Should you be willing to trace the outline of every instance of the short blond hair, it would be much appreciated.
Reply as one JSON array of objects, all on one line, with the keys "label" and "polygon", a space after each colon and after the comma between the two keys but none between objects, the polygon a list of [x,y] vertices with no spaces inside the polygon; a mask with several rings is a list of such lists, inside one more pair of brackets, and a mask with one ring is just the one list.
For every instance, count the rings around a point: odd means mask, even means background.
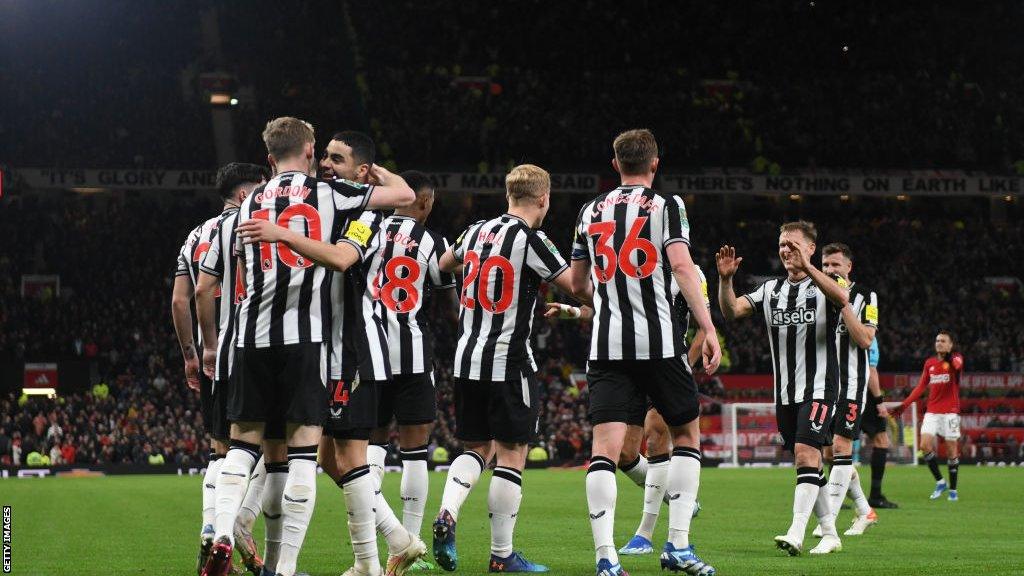
[{"label": "short blond hair", "polygon": [[783,233],[793,231],[798,231],[802,233],[806,239],[813,243],[816,242],[817,236],[817,231],[815,225],[809,221],[800,220],[798,221],[784,223],[780,227],[780,233]]},{"label": "short blond hair", "polygon": [[649,172],[651,163],[657,157],[659,152],[657,143],[652,132],[647,129],[632,129],[619,134],[613,142],[614,155],[619,167],[620,175],[642,175]]},{"label": "short blond hair", "polygon": [[550,190],[551,183],[549,172],[535,165],[529,164],[522,164],[514,167],[507,175],[505,181],[507,194],[512,201],[519,201],[527,198],[538,199]]},{"label": "short blond hair", "polygon": [[269,121],[262,134],[268,153],[276,159],[280,159],[298,155],[302,152],[305,144],[314,142],[315,138],[314,127],[309,123],[294,117],[280,117]]}]

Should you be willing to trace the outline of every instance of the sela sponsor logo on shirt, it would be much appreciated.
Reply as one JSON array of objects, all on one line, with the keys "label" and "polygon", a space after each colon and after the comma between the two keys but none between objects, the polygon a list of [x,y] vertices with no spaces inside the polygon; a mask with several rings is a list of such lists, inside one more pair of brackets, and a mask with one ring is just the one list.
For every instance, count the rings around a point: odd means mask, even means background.
[{"label": "sela sponsor logo on shirt", "polygon": [[947,383],[951,381],[950,374],[946,373],[940,374],[931,374],[929,382],[931,384],[936,384]]},{"label": "sela sponsor logo on shirt", "polygon": [[800,308],[792,310],[773,310],[771,316],[771,325],[777,327],[806,324],[812,324],[816,322],[816,310],[812,308]]}]

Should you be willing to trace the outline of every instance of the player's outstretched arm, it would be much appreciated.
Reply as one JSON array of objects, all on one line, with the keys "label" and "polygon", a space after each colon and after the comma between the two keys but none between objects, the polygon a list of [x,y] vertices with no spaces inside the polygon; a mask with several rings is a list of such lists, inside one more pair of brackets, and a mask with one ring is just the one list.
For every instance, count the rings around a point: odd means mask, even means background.
[{"label": "player's outstretched arm", "polygon": [[743,258],[736,256],[735,248],[727,245],[720,248],[716,256],[716,263],[719,275],[718,298],[720,309],[724,317],[730,321],[751,315],[753,311],[753,306],[747,298],[737,299],[733,285],[733,278]]},{"label": "player's outstretched arm", "polygon": [[846,304],[841,311],[841,315],[849,334],[858,347],[862,349],[869,349],[877,331],[876,327],[864,324],[853,310],[850,304]]},{"label": "player's outstretched arm", "polygon": [[701,288],[701,281],[689,251],[688,245],[684,242],[674,242],[665,247],[666,253],[676,281],[693,317],[700,328],[704,331],[705,337],[702,347],[703,364],[707,373],[712,374],[716,371],[721,360],[721,351],[717,336],[717,332],[705,302]]},{"label": "player's outstretched arm", "polygon": [[568,319],[581,319],[588,320],[593,318],[593,308],[585,305],[579,307],[568,304],[551,302],[546,304],[546,309],[543,315],[547,318],[552,318],[556,317]]},{"label": "player's outstretched arm", "polygon": [[193,294],[191,283],[187,276],[179,275],[175,279],[172,291],[172,300],[171,307],[173,324],[180,346],[185,364],[185,374],[188,387],[195,390],[199,390],[199,361],[192,335],[192,322],[189,307]]},{"label": "player's outstretched arm", "polygon": [[215,295],[220,279],[216,276],[200,270],[195,294],[197,318],[203,342],[203,371],[209,377],[213,377],[215,369],[218,343],[215,313]]},{"label": "player's outstretched arm", "polygon": [[265,220],[251,219],[244,222],[237,227],[238,234],[246,245],[261,242],[274,243],[279,242],[285,244],[292,250],[322,266],[340,271],[344,271],[353,264],[359,261],[361,256],[358,250],[346,240],[334,244],[312,239]]},{"label": "player's outstretched arm", "polygon": [[366,209],[383,209],[404,207],[412,204],[416,198],[416,193],[408,185],[402,177],[391,172],[380,166],[373,164],[370,169],[370,177],[376,184],[366,205]]},{"label": "player's outstretched arm", "polygon": [[919,398],[921,397],[927,387],[928,379],[927,363],[923,369],[918,383],[908,397],[902,401],[901,405],[894,408],[890,411],[893,415],[898,417],[908,407]]}]

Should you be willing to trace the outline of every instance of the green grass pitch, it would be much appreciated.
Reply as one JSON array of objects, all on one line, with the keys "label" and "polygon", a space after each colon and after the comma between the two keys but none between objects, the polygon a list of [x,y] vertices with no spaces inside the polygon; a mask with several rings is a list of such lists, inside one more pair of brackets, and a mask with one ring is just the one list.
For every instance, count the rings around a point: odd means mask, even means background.
[{"label": "green grass pitch", "polygon": [[[773,547],[772,536],[785,532],[790,520],[794,473],[789,469],[704,469],[700,494],[704,509],[690,531],[699,554],[723,575],[924,575],[979,574],[987,576],[1024,574],[1024,468],[964,467],[961,472],[961,502],[927,499],[933,484],[926,468],[890,467],[886,480],[886,495],[901,504],[900,510],[880,511],[880,523],[860,537],[845,537],[843,552],[825,557],[787,557]],[[0,480],[0,504],[13,506],[13,575],[192,575],[200,525],[200,477],[151,476],[118,477]],[[525,472],[523,501],[514,545],[532,560],[550,565],[553,574],[593,575],[592,539],[587,514],[582,470],[533,470]],[[316,576],[337,576],[350,565],[351,557],[341,492],[321,474],[316,510],[298,567]],[[462,511],[458,530],[461,574],[486,574],[489,534],[486,504],[488,473],[483,476]],[[621,545],[632,535],[641,513],[642,491],[620,473],[615,544]],[[623,557],[623,564],[632,575],[659,573],[657,556]],[[423,537],[427,540],[430,522],[439,502],[444,474],[430,473],[431,486]],[[387,474],[385,492],[397,509],[399,474]],[[666,535],[667,507],[663,511],[654,537],[659,545]],[[853,512],[843,511],[838,522],[841,531],[848,526]],[[804,547],[812,546],[811,521]],[[861,476],[869,476],[868,467],[861,467]]]}]

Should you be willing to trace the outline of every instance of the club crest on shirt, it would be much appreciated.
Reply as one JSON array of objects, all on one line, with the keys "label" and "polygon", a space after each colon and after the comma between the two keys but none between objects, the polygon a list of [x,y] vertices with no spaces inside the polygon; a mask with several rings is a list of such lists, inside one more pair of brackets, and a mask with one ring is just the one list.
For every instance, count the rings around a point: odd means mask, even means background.
[{"label": "club crest on shirt", "polygon": [[817,290],[816,286],[812,285],[807,289],[806,294],[806,298],[810,299],[811,298],[816,298],[818,294],[818,290]]}]

